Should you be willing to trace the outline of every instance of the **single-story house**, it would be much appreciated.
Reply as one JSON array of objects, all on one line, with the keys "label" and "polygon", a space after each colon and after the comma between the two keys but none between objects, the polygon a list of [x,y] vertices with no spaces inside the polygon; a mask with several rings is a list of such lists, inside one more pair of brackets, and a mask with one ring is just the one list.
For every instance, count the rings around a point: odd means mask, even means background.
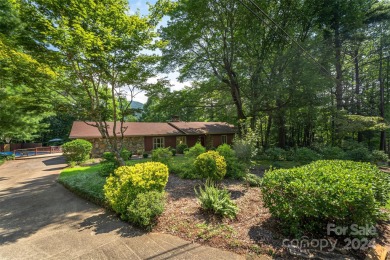
[{"label": "single-story house", "polygon": [[[124,137],[124,147],[134,153],[141,151],[149,152],[160,147],[170,147],[175,148],[178,144],[183,143],[190,147],[199,141],[204,146],[209,147],[216,147],[224,143],[231,144],[237,129],[232,125],[222,122],[170,122],[166,123],[144,122],[125,122],[123,126],[125,128]],[[93,122],[74,121],[69,138],[72,139],[84,139],[90,141],[93,146],[92,155],[95,157],[101,156],[102,153],[108,150],[106,144],[97,128],[90,125]],[[112,129],[114,123],[109,121],[108,127]],[[118,122],[117,127],[121,125]]]}]

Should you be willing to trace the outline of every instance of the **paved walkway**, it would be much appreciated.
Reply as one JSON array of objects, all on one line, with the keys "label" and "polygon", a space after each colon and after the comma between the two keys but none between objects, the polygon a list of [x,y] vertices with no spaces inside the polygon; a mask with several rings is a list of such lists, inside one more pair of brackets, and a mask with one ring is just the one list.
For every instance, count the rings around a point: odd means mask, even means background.
[{"label": "paved walkway", "polygon": [[0,167],[0,259],[159,259],[241,259],[242,257],[232,253],[188,242],[170,235],[154,233],[147,234],[121,221],[116,217],[93,204],[78,197],[56,182],[59,172],[66,166],[62,158],[57,156],[10,161]]}]

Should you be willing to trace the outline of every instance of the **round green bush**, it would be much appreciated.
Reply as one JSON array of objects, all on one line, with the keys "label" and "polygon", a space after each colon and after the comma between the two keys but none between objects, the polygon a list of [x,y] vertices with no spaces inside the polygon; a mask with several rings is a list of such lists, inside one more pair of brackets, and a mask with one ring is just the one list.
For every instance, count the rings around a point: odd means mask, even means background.
[{"label": "round green bush", "polygon": [[84,162],[89,159],[91,151],[92,151],[92,144],[89,142],[85,140],[81,139],[77,139],[70,142],[65,143],[62,147],[63,154],[67,162],[74,162],[78,164]]},{"label": "round green bush", "polygon": [[164,189],[168,180],[168,167],[162,163],[156,162],[146,162],[144,163],[140,163],[133,166],[122,166],[115,170],[114,174],[107,178],[104,188],[105,197],[113,210],[120,214],[123,219],[128,220],[127,209],[138,194],[150,191],[155,191],[162,192]]},{"label": "round green bush", "polygon": [[120,154],[122,158],[122,159],[126,161],[131,159],[132,156],[132,152],[127,150],[128,149],[122,149],[120,153]]},{"label": "round green bush", "polygon": [[189,147],[185,144],[181,143],[182,144],[178,144],[176,147],[176,152],[179,154],[184,154],[186,148],[187,150],[188,148]]},{"label": "round green bush", "polygon": [[301,147],[303,148],[297,148],[293,154],[293,160],[299,162],[309,162],[319,160],[321,156],[313,150],[310,149],[305,147]]},{"label": "round green bush", "polygon": [[283,161],[287,159],[287,151],[283,149],[276,147],[274,148],[270,148],[265,151],[265,153],[268,157],[270,160],[277,161]]},{"label": "round green bush", "polygon": [[114,171],[118,168],[118,164],[114,162],[103,162],[105,163],[101,163],[101,166],[98,172],[99,175],[103,177],[105,177],[109,176],[114,173]]},{"label": "round green bush", "polygon": [[340,160],[345,158],[346,156],[345,152],[339,147],[335,147],[327,146],[319,149],[320,154],[322,155],[323,159],[328,160],[333,160],[338,159]]},{"label": "round green bush", "polygon": [[367,162],[371,161],[371,155],[368,149],[364,147],[358,147],[358,148],[351,150],[347,151],[347,156],[346,154],[347,159],[355,161],[363,162]]},{"label": "round green bush", "polygon": [[151,191],[143,193],[139,193],[136,197],[130,204],[127,209],[127,219],[132,223],[136,225],[144,228],[149,229],[153,226],[155,222],[155,218],[163,213],[165,205],[165,196],[164,192],[154,191]]},{"label": "round green bush", "polygon": [[102,162],[116,162],[116,160],[114,154],[111,152],[104,152],[102,155]]},{"label": "round green bush", "polygon": [[219,154],[223,156],[226,162],[227,168],[226,177],[235,179],[239,179],[245,176],[245,165],[239,162],[235,152],[228,144],[224,144],[219,146],[216,150]]},{"label": "round green bush", "polygon": [[333,160],[322,160],[297,168],[272,170],[266,173],[261,186],[264,204],[270,211],[273,216],[280,219],[286,233],[297,236],[301,235],[306,232],[323,234],[328,223],[332,223],[338,226],[348,226],[355,224],[360,226],[369,225],[374,225],[380,215],[379,207],[385,204],[389,197],[390,184],[389,175],[379,170],[374,166],[368,163],[359,163],[351,161]]},{"label": "round green bush", "polygon": [[389,158],[387,154],[383,151],[379,150],[373,150],[371,153],[371,160],[373,163],[384,162],[388,162]]},{"label": "round green bush", "polygon": [[214,151],[208,151],[208,152],[200,154],[196,159],[194,163],[195,168],[202,177],[214,180],[222,180],[226,174],[226,162],[223,156],[221,156],[218,152]]},{"label": "round green bush", "polygon": [[202,146],[198,141],[196,144],[187,151],[185,153],[186,156],[190,157],[194,157],[194,158],[200,155],[201,154],[206,152],[206,148]]},{"label": "round green bush", "polygon": [[165,164],[169,166],[171,161],[172,161],[172,153],[170,149],[171,148],[158,148],[152,151],[152,161],[160,162]]}]

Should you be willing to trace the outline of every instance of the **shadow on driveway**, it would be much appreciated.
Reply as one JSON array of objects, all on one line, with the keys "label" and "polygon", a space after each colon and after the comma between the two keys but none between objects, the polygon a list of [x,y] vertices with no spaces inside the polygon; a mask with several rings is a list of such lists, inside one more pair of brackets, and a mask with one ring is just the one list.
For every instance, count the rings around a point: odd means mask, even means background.
[{"label": "shadow on driveway", "polygon": [[[24,161],[13,161],[8,164],[5,170],[2,168],[0,179],[3,186],[0,190],[0,245],[12,243],[22,238],[28,237],[36,233],[40,230],[48,226],[58,227],[63,225],[71,226],[80,230],[87,229],[91,229],[99,233],[106,233],[114,231],[123,236],[137,236],[143,234],[139,230],[134,228],[127,224],[117,220],[115,216],[109,213],[99,214],[101,211],[99,207],[81,199],[67,190],[57,182],[58,174],[52,174],[56,171],[59,172],[64,166],[64,160],[61,158],[44,159],[36,162]],[[35,171],[28,172],[28,165],[22,165],[22,164],[41,165],[41,161],[47,166]],[[23,168],[23,171],[17,172],[19,168]],[[15,167],[12,167],[11,163],[15,163]],[[11,172],[13,168],[16,172]]]}]

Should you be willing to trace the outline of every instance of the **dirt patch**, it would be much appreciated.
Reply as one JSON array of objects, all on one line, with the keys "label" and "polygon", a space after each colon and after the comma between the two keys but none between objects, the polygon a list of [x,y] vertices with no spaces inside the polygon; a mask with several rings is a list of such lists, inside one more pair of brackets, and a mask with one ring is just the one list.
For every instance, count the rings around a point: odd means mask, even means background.
[{"label": "dirt patch", "polygon": [[[285,237],[279,228],[277,220],[273,219],[268,210],[263,206],[261,190],[257,187],[249,187],[244,183],[232,180],[224,180],[221,185],[228,189],[239,208],[239,212],[236,219],[232,220],[219,218],[202,210],[195,196],[194,188],[202,184],[201,180],[187,180],[181,179],[175,175],[171,174],[166,188],[168,195],[168,200],[165,211],[158,219],[158,224],[154,227],[154,231],[175,235],[187,240],[231,251],[249,256],[259,254],[266,254],[278,258],[294,259],[282,245]],[[390,227],[389,222],[384,222],[380,226],[381,233],[377,240],[380,244],[388,245]],[[263,169],[258,169],[257,175],[261,175]],[[354,257],[361,254],[351,252]]]}]

